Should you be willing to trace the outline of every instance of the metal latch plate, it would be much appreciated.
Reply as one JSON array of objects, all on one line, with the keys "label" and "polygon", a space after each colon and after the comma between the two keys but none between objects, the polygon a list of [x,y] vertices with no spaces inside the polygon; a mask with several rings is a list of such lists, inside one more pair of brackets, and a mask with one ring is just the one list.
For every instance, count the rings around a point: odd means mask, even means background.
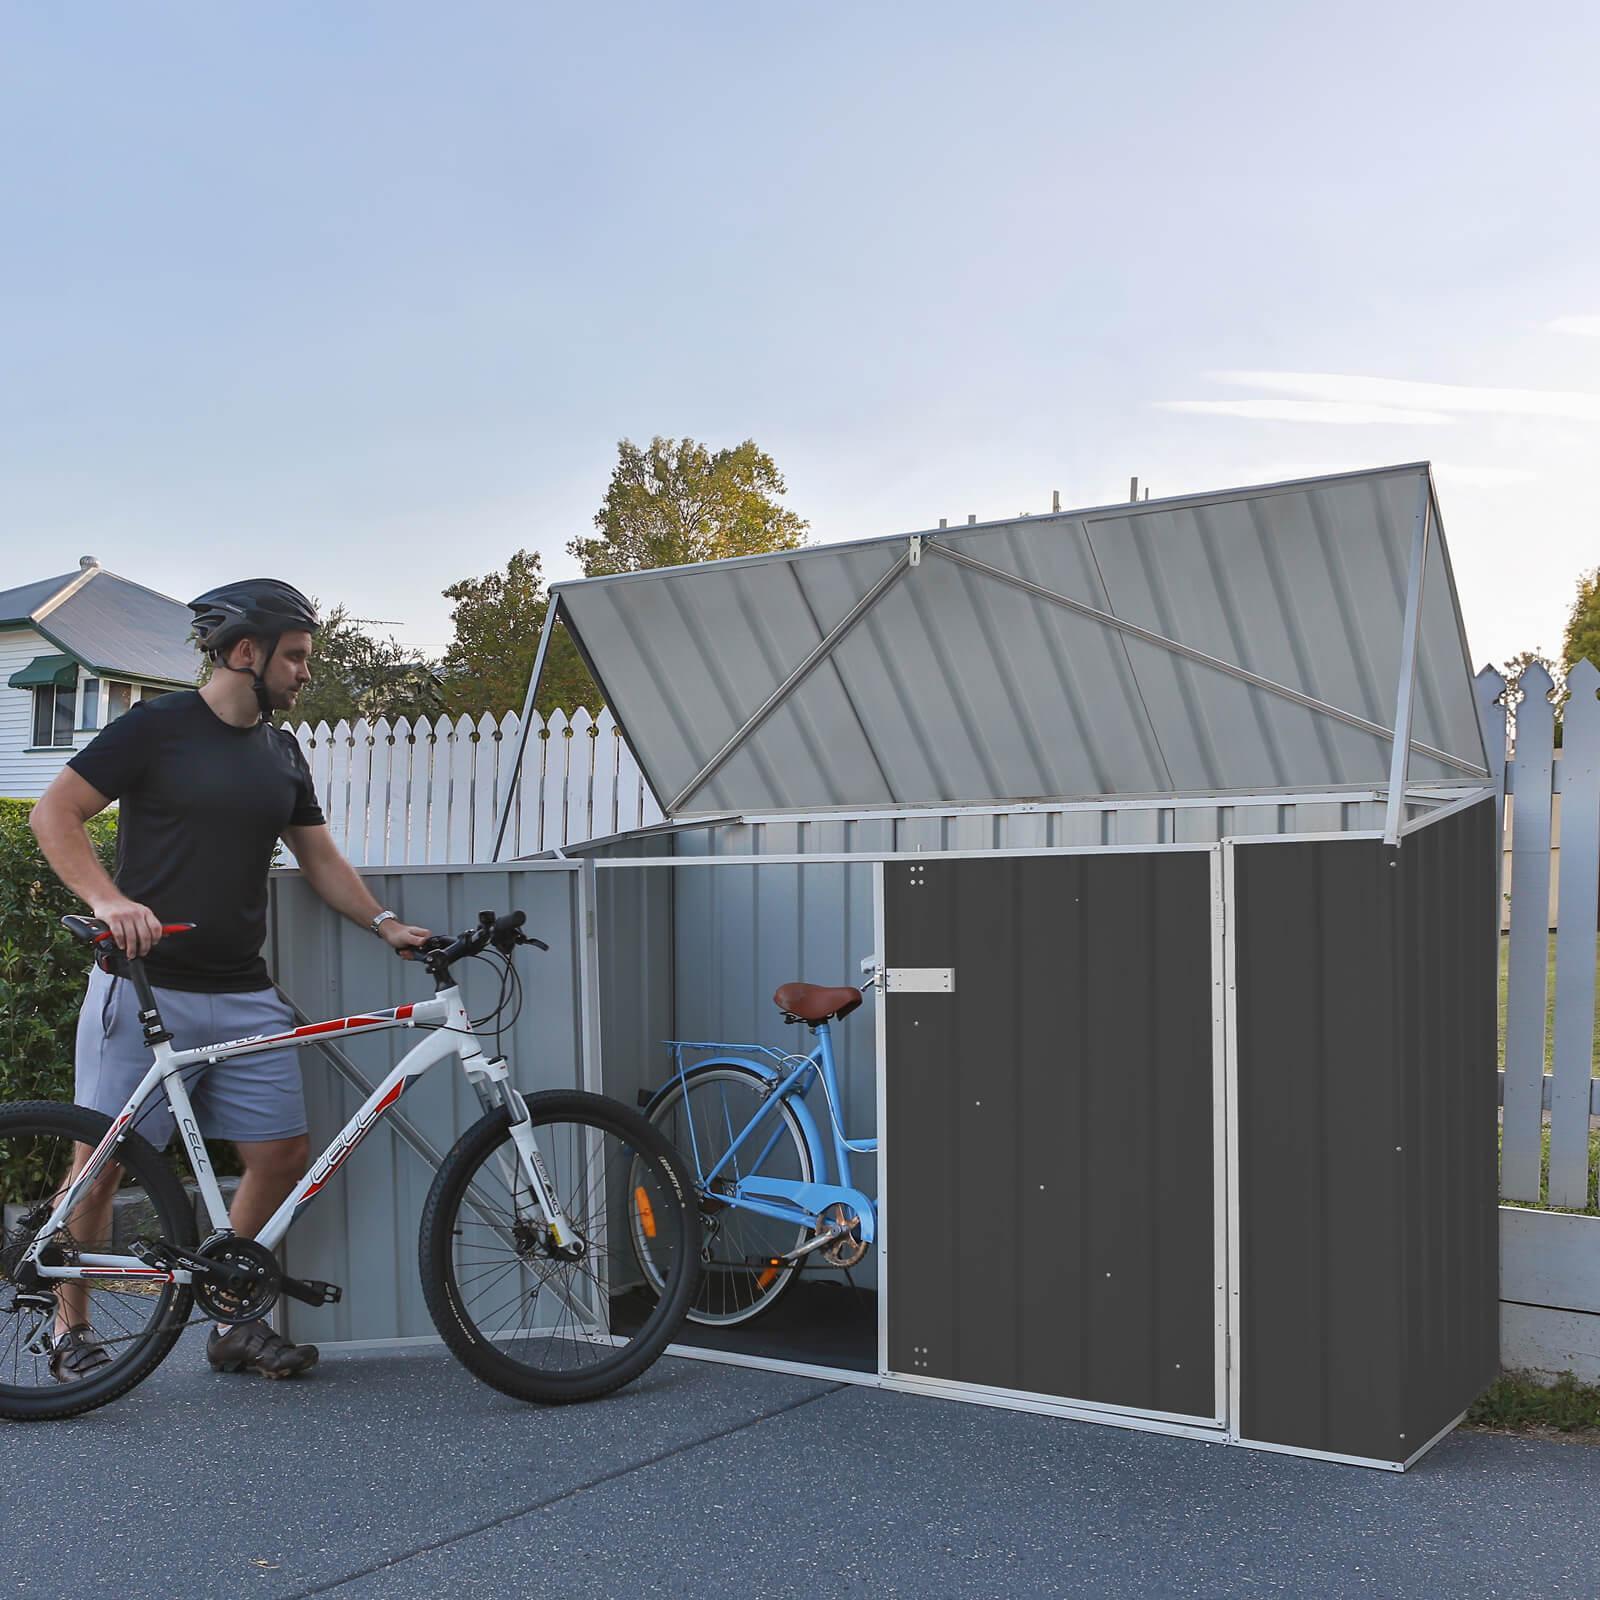
[{"label": "metal latch plate", "polygon": [[896,968],[890,967],[885,974],[887,993],[949,993],[954,991],[954,970],[950,968]]}]

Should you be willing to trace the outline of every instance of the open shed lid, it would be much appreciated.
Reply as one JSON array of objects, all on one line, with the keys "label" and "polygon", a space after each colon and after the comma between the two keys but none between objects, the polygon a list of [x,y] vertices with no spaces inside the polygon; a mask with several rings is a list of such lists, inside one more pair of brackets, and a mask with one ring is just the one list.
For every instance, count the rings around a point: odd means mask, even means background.
[{"label": "open shed lid", "polygon": [[[1284,484],[1076,511],[553,585],[560,609],[667,816],[892,805],[980,804],[1102,796],[1387,786],[1397,719],[1410,714],[1410,782],[1451,783],[1488,779],[1465,635],[1426,463]],[[1408,614],[1411,572],[1424,578]]]}]

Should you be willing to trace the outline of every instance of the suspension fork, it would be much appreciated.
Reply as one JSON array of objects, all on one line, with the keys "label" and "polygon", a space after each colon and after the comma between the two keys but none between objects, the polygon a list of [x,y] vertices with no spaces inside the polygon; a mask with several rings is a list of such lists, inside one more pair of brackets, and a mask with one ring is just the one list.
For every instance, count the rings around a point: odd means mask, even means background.
[{"label": "suspension fork", "polygon": [[475,1049],[461,1056],[468,1078],[486,1112],[505,1111],[510,1119],[509,1133],[520,1160],[516,1163],[503,1153],[499,1158],[500,1171],[514,1202],[518,1164],[526,1180],[557,1248],[567,1252],[583,1246],[578,1232],[562,1210],[532,1131],[531,1118],[524,1098],[509,1082],[509,1069],[503,1056],[491,1060]]}]

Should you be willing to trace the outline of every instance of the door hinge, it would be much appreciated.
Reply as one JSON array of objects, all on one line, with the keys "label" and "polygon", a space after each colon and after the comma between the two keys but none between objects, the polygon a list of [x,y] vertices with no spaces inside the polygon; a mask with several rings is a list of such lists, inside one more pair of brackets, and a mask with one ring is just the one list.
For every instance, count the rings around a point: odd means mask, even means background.
[{"label": "door hinge", "polygon": [[885,988],[888,993],[949,993],[954,991],[954,968],[936,968],[890,967],[884,971]]}]

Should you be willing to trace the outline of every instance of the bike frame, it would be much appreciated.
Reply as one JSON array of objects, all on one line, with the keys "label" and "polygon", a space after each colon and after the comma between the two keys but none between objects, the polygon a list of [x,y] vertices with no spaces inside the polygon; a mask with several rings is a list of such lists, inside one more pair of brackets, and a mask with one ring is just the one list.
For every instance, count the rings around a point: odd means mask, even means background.
[{"label": "bike frame", "polygon": [[153,1064],[88,1160],[60,1198],[24,1256],[41,1279],[133,1278],[184,1283],[194,1278],[189,1268],[159,1269],[136,1257],[84,1252],[73,1265],[46,1265],[37,1258],[130,1133],[136,1117],[159,1087],[164,1090],[214,1230],[229,1232],[227,1211],[182,1075],[187,1068],[284,1048],[304,1048],[336,1035],[364,1034],[398,1028],[431,1030],[390,1071],[313,1164],[255,1238],[269,1249],[277,1246],[301,1210],[319,1194],[354,1149],[419,1076],[450,1055],[456,1055],[487,1109],[503,1104],[512,1117],[510,1131],[534,1195],[558,1245],[576,1235],[559,1206],[535,1142],[525,1103],[509,1082],[509,1070],[503,1058],[488,1059],[481,1053],[457,985],[439,990],[434,999],[301,1026],[287,1033],[249,1037],[176,1052],[165,1039],[152,1044]]},{"label": "bike frame", "polygon": [[[687,1104],[688,1076],[694,1070],[714,1066],[735,1066],[765,1079],[771,1089],[767,1099],[734,1138],[709,1171],[703,1168],[692,1118],[686,1117],[696,1176],[703,1189],[725,1175],[762,1123],[776,1118],[778,1105],[788,1103],[798,1119],[819,1181],[803,1184],[759,1177],[759,1169],[782,1135],[782,1126],[775,1126],[743,1178],[736,1178],[733,1193],[722,1197],[731,1205],[785,1221],[803,1221],[815,1228],[826,1205],[841,1202],[851,1205],[861,1219],[865,1239],[872,1240],[876,1210],[869,1199],[849,1186],[849,1156],[877,1152],[878,1138],[853,1140],[844,1133],[839,1109],[840,1097],[829,1024],[816,1025],[817,1045],[802,1058],[761,1044],[730,1045],[722,1042],[669,1041],[674,1053],[675,1071]],[[833,1165],[830,1173],[829,1150],[804,1097],[820,1078],[828,1104]],[[739,1055],[715,1055],[685,1066],[684,1050],[754,1050],[777,1065]],[[768,1191],[760,1194],[749,1191],[751,1183],[759,1183]]]}]

